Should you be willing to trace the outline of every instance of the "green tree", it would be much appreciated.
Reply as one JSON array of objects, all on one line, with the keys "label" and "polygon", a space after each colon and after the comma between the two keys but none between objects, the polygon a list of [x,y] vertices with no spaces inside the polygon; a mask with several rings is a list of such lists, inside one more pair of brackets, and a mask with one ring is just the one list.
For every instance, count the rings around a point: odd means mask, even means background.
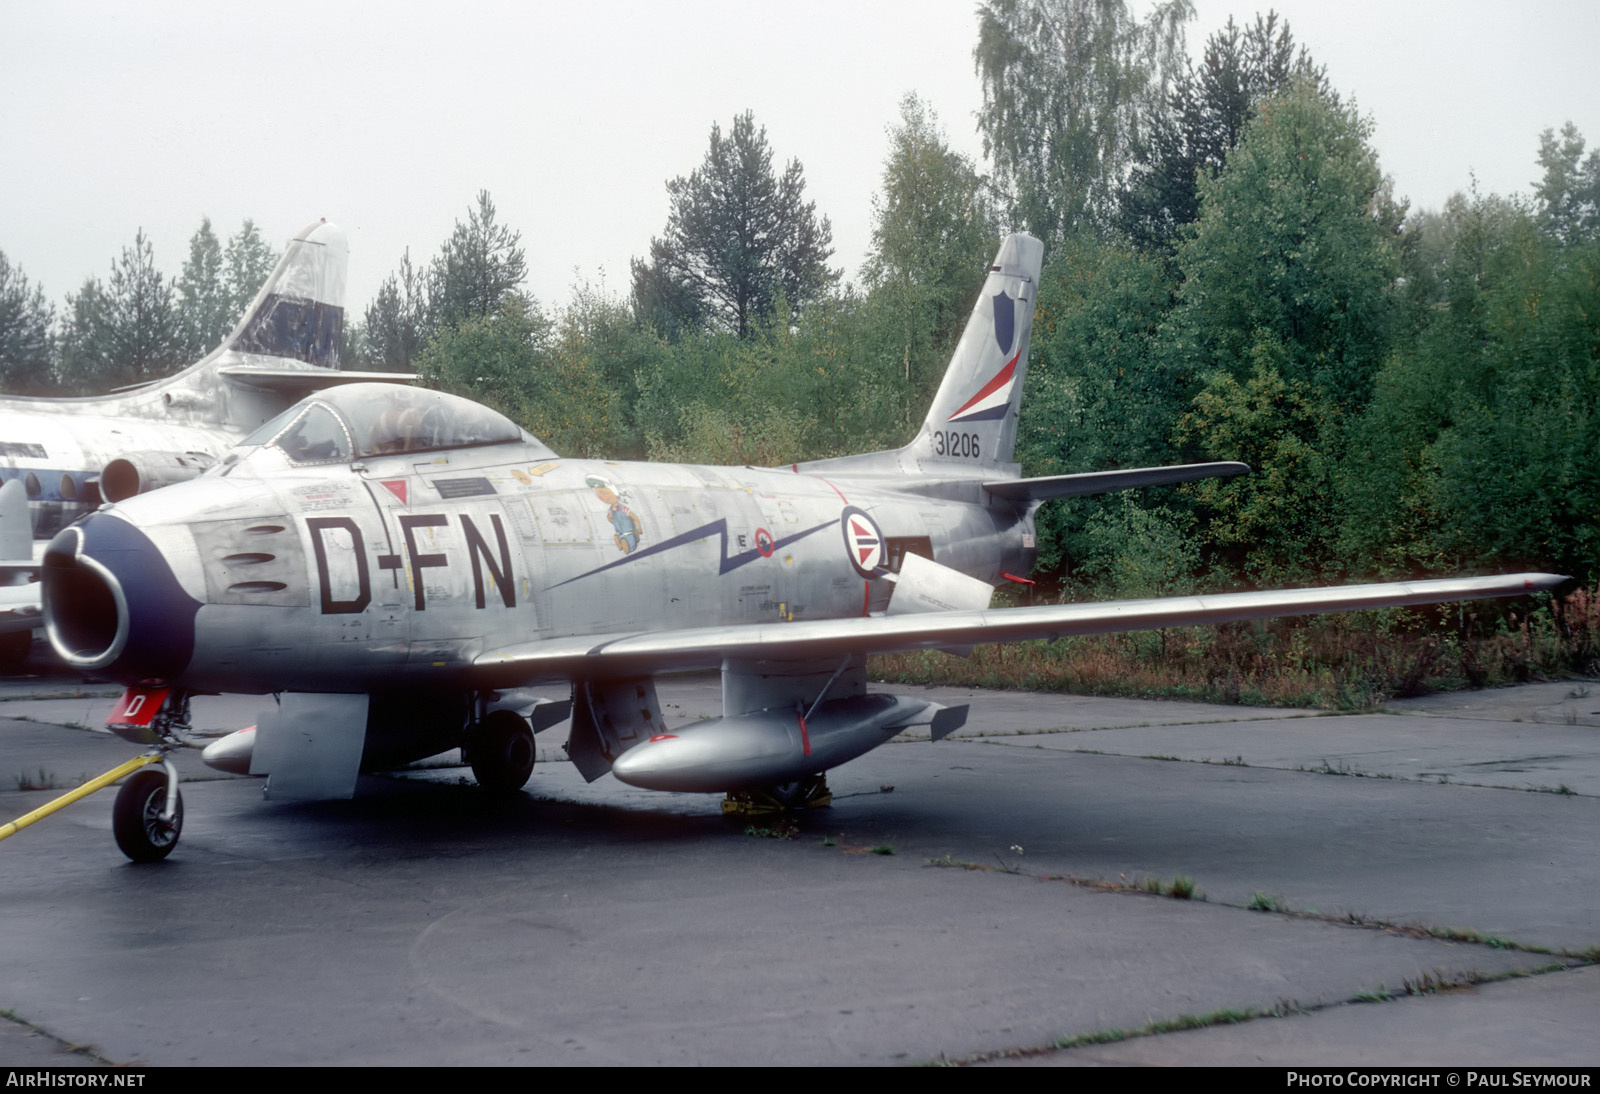
[{"label": "green tree", "polygon": [[[1159,261],[1088,233],[1071,236],[1054,250],[1041,277],[1025,396],[1019,424],[1017,455],[1025,475],[1049,475],[1178,462],[1171,435],[1188,399],[1182,380],[1171,372],[1172,360],[1160,352],[1160,328],[1171,306],[1172,288]],[[1052,502],[1038,513],[1039,572],[1050,573],[1070,557],[1078,573],[1097,573],[1106,538],[1085,535],[1095,514],[1105,507],[1102,498]]]},{"label": "green tree", "polygon": [[460,394],[489,405],[525,424],[534,384],[547,359],[552,331],[550,319],[518,296],[508,301],[498,314],[486,317],[473,317],[456,326],[443,329],[425,344],[416,362],[417,375],[427,386]]},{"label": "green tree", "polygon": [[495,407],[541,438],[559,453],[574,456],[612,455],[621,429],[621,406],[618,394],[605,380],[578,316],[569,314],[556,324],[522,295],[510,295],[494,316],[472,316],[440,330],[427,344],[417,360],[417,373],[426,385],[463,395]]},{"label": "green tree", "polygon": [[1227,153],[1239,144],[1246,124],[1262,101],[1287,90],[1295,80],[1312,80],[1326,99],[1337,102],[1323,70],[1314,64],[1303,46],[1297,55],[1289,25],[1271,12],[1243,30],[1230,18],[1224,28],[1208,37],[1199,70],[1188,70],[1179,78],[1167,100],[1152,109],[1146,120],[1144,141],[1136,148],[1128,186],[1121,192],[1118,225],[1141,248],[1170,252],[1179,241],[1179,228],[1194,221],[1199,213],[1198,177],[1213,177],[1222,169]]},{"label": "green tree", "polygon": [[727,136],[713,123],[706,159],[691,175],[669,181],[670,213],[664,236],[652,240],[649,261],[633,260],[633,301],[637,318],[669,336],[696,327],[705,320],[747,338],[771,312],[780,293],[794,312],[802,315],[839,277],[826,265],[833,252],[830,222],[816,215],[815,204],[804,200],[805,184],[801,162],[791,159],[781,176],[775,175],[765,129],[747,112],[736,117]]},{"label": "green tree", "polygon": [[1453,198],[1442,213],[1421,222],[1438,237],[1428,245],[1432,305],[1418,310],[1422,327],[1385,362],[1372,403],[1357,423],[1340,477],[1343,552],[1369,565],[1392,571],[1527,566],[1571,572],[1592,579],[1600,565],[1600,475],[1592,455],[1600,444],[1600,243],[1566,243],[1549,227],[1548,206],[1477,194]]},{"label": "green tree", "polygon": [[232,311],[228,291],[223,279],[223,252],[208,217],[203,217],[201,226],[191,238],[189,255],[176,282],[178,315],[185,357],[196,359],[220,344],[240,317]]},{"label": "green tree", "polygon": [[872,243],[862,273],[871,301],[897,347],[904,389],[905,413],[919,416],[939,381],[947,355],[960,335],[997,242],[997,218],[986,193],[986,182],[966,157],[949,150],[934,112],[912,93],[902,98],[900,123],[890,129],[890,152],[884,168],[881,193],[874,198]]},{"label": "green tree", "polygon": [[1398,233],[1404,210],[1395,204],[1369,142],[1371,123],[1325,97],[1313,83],[1302,80],[1290,91],[1263,104],[1218,177],[1201,181],[1201,214],[1179,250],[1178,262],[1184,276],[1169,349],[1183,362],[1182,372],[1197,379],[1221,369],[1242,382],[1251,372],[1261,344],[1281,346],[1280,372],[1285,380],[1307,382],[1345,409],[1359,410],[1371,393],[1372,377],[1388,350],[1393,287],[1399,272]]},{"label": "green tree", "polygon": [[989,0],[979,7],[979,40],[973,55],[984,93],[979,122],[985,149],[1009,198],[1013,220],[1052,245],[1075,228],[1108,223],[1140,137],[1143,118],[1165,97],[1183,62],[1184,24],[1194,16],[1190,0],[1159,1],[1144,23],[1134,19],[1124,0]]},{"label": "green tree", "polygon": [[63,338],[62,377],[75,390],[88,392],[160,378],[183,360],[183,341],[171,283],[156,270],[151,244],[140,229],[132,246],[123,249],[104,285],[94,279],[87,280],[81,292],[68,300],[72,315]]},{"label": "green tree", "polygon": [[1177,439],[1206,458],[1250,463],[1254,473],[1237,479],[1204,479],[1186,488],[1205,514],[1203,538],[1219,550],[1232,569],[1264,584],[1308,580],[1327,562],[1338,528],[1333,501],[1332,473],[1337,440],[1327,435],[1335,420],[1327,397],[1303,380],[1286,380],[1278,369],[1287,355],[1284,348],[1264,332],[1253,350],[1252,372],[1243,383],[1227,372],[1215,372],[1178,424]]},{"label": "green tree", "polygon": [[470,208],[467,223],[457,221],[452,233],[430,265],[427,278],[427,314],[424,329],[428,335],[451,327],[471,318],[487,319],[500,312],[512,298],[519,296],[526,274],[525,254],[520,244],[520,233],[498,222],[497,210],[487,190],[479,191],[475,208]]},{"label": "green tree", "polygon": [[1541,135],[1538,159],[1545,172],[1535,194],[1539,209],[1538,217],[1541,227],[1562,244],[1580,244],[1600,237],[1600,149],[1591,151],[1586,159],[1583,154],[1586,141],[1570,121],[1564,125],[1559,142],[1552,130],[1546,129]]},{"label": "green tree", "polygon": [[261,236],[260,230],[251,219],[245,218],[238,233],[229,239],[225,249],[223,280],[225,286],[227,305],[225,310],[231,324],[240,320],[265,283],[276,263],[277,257]]},{"label": "green tree", "polygon": [[0,388],[10,393],[41,394],[51,389],[53,378],[53,341],[50,330],[54,324],[54,309],[46,300],[40,287],[33,285],[19,267],[13,267],[0,251]]},{"label": "green tree", "polygon": [[411,371],[423,344],[427,307],[425,277],[412,263],[407,249],[397,270],[382,283],[375,299],[366,309],[362,326],[361,362],[369,367],[400,372]]}]

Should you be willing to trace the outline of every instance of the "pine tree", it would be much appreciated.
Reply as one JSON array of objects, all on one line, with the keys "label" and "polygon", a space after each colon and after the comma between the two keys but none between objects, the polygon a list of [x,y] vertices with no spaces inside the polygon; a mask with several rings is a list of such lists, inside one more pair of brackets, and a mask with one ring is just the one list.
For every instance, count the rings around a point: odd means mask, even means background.
[{"label": "pine tree", "polygon": [[703,318],[745,339],[769,316],[781,295],[795,316],[819,299],[840,275],[826,266],[833,253],[830,222],[817,216],[814,202],[805,202],[803,166],[791,159],[780,177],[774,173],[765,127],[758,128],[750,111],[736,117],[727,136],[714,123],[705,160],[691,175],[667,183],[672,205],[664,237],[652,240],[650,261],[633,260],[634,304],[637,317],[668,336],[698,326]]},{"label": "pine tree", "polygon": [[54,321],[54,308],[47,303],[40,287],[31,285],[20,268],[11,266],[4,253],[0,251],[0,387],[11,393],[39,394],[49,390],[53,381],[51,356],[53,345],[50,331]]}]

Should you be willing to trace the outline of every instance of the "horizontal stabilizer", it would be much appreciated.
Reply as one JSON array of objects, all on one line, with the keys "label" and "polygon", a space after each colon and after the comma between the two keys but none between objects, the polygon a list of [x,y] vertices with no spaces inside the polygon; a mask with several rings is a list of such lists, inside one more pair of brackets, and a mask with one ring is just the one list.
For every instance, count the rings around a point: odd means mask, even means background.
[{"label": "horizontal stabilizer", "polygon": [[1134,488],[1174,484],[1208,478],[1237,476],[1250,473],[1250,466],[1239,462],[1210,462],[1173,466],[1084,473],[990,482],[983,483],[985,489],[995,496],[1015,500],[1040,500],[1091,495]]},{"label": "horizontal stabilizer", "polygon": [[308,367],[300,369],[249,364],[221,365],[216,372],[232,382],[263,390],[292,394],[296,400],[308,392],[336,385],[363,382],[413,383],[416,378],[413,374],[384,372],[336,370],[318,367]]}]

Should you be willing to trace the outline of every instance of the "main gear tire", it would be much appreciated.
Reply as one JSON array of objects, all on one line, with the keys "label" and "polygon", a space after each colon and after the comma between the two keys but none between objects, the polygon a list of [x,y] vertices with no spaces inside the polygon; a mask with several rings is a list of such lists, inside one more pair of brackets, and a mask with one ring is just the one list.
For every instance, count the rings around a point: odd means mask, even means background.
[{"label": "main gear tire", "polygon": [[527,721],[513,711],[499,710],[491,712],[469,731],[466,757],[480,786],[491,793],[508,794],[518,791],[527,783],[535,766],[536,750],[534,736]]}]

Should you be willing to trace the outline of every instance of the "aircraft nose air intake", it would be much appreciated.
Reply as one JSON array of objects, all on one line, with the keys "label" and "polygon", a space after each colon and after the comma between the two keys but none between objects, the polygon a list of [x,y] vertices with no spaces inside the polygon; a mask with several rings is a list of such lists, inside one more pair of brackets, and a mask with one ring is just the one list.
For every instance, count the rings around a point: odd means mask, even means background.
[{"label": "aircraft nose air intake", "polygon": [[194,619],[200,605],[182,589],[165,558],[148,536],[128,522],[110,514],[99,514],[61,532],[47,548],[41,568],[42,601],[47,633],[59,656],[78,669],[101,672],[127,684],[172,680],[189,664],[194,648]]}]

